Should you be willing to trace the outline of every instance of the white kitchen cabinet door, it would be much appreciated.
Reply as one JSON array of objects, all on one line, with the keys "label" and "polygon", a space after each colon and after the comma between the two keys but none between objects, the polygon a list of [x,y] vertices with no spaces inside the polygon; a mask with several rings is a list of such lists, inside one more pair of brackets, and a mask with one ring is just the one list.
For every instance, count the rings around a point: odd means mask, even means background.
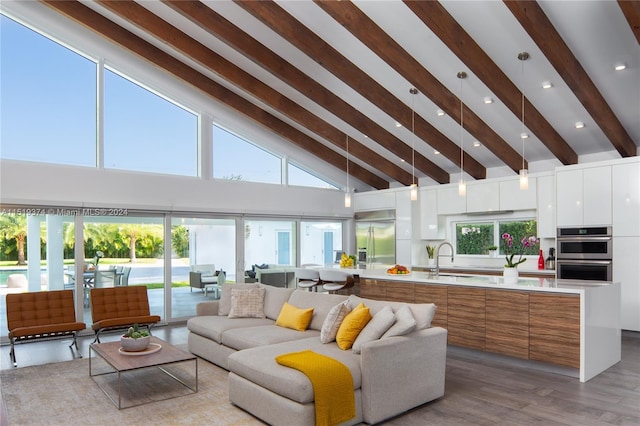
[{"label": "white kitchen cabinet door", "polygon": [[519,178],[500,181],[499,186],[499,195],[500,205],[499,210],[534,210],[537,206],[537,178],[531,178],[530,176],[528,188],[527,190],[521,190],[519,184]]},{"label": "white kitchen cabinet door", "polygon": [[583,196],[584,200],[583,215],[583,225],[612,225],[612,189],[611,166],[604,166],[583,169]]},{"label": "white kitchen cabinet door", "polygon": [[408,190],[401,192],[396,192],[395,196],[396,196],[395,208],[396,212],[396,240],[407,239],[411,239],[413,234],[412,229],[412,203],[416,203],[418,201],[410,201],[410,191]]},{"label": "white kitchen cabinet door", "polygon": [[612,167],[612,210],[613,236],[640,236],[640,162],[616,165]]},{"label": "white kitchen cabinet door", "polygon": [[614,237],[613,242],[613,282],[621,282],[621,328],[627,330],[640,331],[640,237]]},{"label": "white kitchen cabinet door", "polygon": [[556,172],[556,187],[557,227],[568,226],[583,226],[583,170],[579,169],[580,170],[560,171]]},{"label": "white kitchen cabinet door", "polygon": [[437,194],[438,200],[437,204],[438,208],[438,214],[442,215],[466,213],[466,196],[458,196],[458,189],[457,185],[449,185],[438,189],[437,190]]},{"label": "white kitchen cabinet door", "polygon": [[538,195],[537,200],[537,213],[538,235],[541,238],[556,238],[556,207],[555,184],[555,180],[554,176],[542,176],[537,178],[537,191]]},{"label": "white kitchen cabinet door", "polygon": [[467,198],[466,202],[467,212],[472,213],[498,211],[500,208],[500,197],[499,182],[479,182],[469,183],[467,186]]},{"label": "white kitchen cabinet door", "polygon": [[437,189],[431,189],[427,190],[423,189],[419,193],[420,213],[420,238],[426,240],[440,239],[444,237],[444,230],[439,229],[438,222],[438,206]]},{"label": "white kitchen cabinet door", "polygon": [[395,193],[390,191],[381,190],[379,191],[374,191],[363,193],[354,193],[352,199],[353,199],[354,211],[371,211],[378,210],[395,209],[396,200]]}]

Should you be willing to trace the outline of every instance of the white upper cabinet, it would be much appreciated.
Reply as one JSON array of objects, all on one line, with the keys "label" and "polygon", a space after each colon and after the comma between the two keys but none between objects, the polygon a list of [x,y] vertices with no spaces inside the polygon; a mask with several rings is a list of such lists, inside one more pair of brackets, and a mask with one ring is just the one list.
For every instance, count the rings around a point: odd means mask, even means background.
[{"label": "white upper cabinet", "polygon": [[438,214],[443,215],[465,213],[467,210],[466,201],[466,197],[458,195],[458,189],[457,185],[447,185],[437,189],[438,203],[437,201]]},{"label": "white upper cabinet", "polygon": [[611,166],[599,166],[580,169],[564,170],[556,171],[557,226],[612,225],[612,189]]},{"label": "white upper cabinet", "polygon": [[425,240],[444,239],[444,228],[439,226],[437,189],[420,189],[419,197],[420,213],[420,238]]},{"label": "white upper cabinet", "polygon": [[384,190],[382,191],[375,191],[353,194],[353,199],[354,211],[358,212],[361,211],[369,211],[393,209],[396,209],[396,198],[394,192]]},{"label": "white upper cabinet", "polygon": [[412,229],[412,203],[417,203],[410,200],[410,193],[408,189],[407,191],[397,192],[395,194],[396,200],[395,204],[396,216],[396,240],[407,239],[411,239],[413,234]]},{"label": "white upper cabinet", "polygon": [[519,178],[500,181],[499,186],[499,190],[500,210],[534,210],[537,206],[537,178],[531,178],[530,176],[527,190],[521,190],[519,184]]},{"label": "white upper cabinet", "polygon": [[467,207],[466,211],[470,213],[485,212],[497,211],[500,210],[500,184],[497,182],[491,182],[481,181],[467,184],[467,194],[466,201]]},{"label": "white upper cabinet", "polygon": [[537,213],[538,235],[541,238],[556,238],[556,201],[555,180],[554,176],[541,176],[537,178],[537,191],[538,195],[537,200]]},{"label": "white upper cabinet", "polygon": [[613,203],[612,207],[613,217],[613,232],[614,236],[640,236],[640,160],[635,159],[637,161],[624,164],[620,164],[612,166],[612,175]]}]

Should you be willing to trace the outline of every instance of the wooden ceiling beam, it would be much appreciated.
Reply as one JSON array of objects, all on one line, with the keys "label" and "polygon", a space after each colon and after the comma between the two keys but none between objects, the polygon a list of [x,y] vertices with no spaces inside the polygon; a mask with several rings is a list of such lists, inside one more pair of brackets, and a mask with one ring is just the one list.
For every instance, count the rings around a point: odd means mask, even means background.
[{"label": "wooden ceiling beam", "polygon": [[580,63],[560,35],[537,2],[516,0],[505,0],[504,3],[544,54],[548,60],[567,84],[622,157],[636,156],[637,147],[607,102]]},{"label": "wooden ceiling beam", "polygon": [[[334,94],[328,91],[320,84],[296,68],[245,32],[199,1],[181,1],[163,2],[192,22],[239,51],[270,72],[329,111],[340,119],[348,123],[365,134],[372,134],[386,143],[380,144],[397,155],[407,154],[396,148],[402,145],[401,141]],[[412,184],[412,175],[383,156],[368,148],[353,138],[350,147],[350,153],[367,163],[374,165],[381,172],[405,185]],[[313,131],[321,134],[338,146],[344,149],[346,135],[342,133],[323,134],[334,128],[328,123],[318,123],[314,127],[308,117],[301,117],[295,121]],[[280,103],[277,108],[294,119],[300,113],[291,111]],[[213,67],[218,62],[205,56]],[[237,79],[236,72],[229,77]],[[118,5],[118,1],[110,3]],[[244,89],[251,90],[251,86]]]},{"label": "wooden ceiling beam", "polygon": [[[438,1],[425,1],[403,0],[406,5],[430,28],[459,59],[463,61],[475,75],[479,77],[488,88],[499,97],[505,106],[520,120],[522,116],[522,95],[520,91],[452,16],[447,11]],[[577,154],[533,105],[525,98],[525,108],[527,112],[524,123],[552,153],[564,164],[576,164],[578,160]]]},{"label": "wooden ceiling beam", "polygon": [[[346,168],[346,158],[250,102],[236,94],[134,34],[124,29],[98,13],[76,1],[40,0],[46,5],[84,26],[109,39],[155,65],[235,110],[259,124],[282,136],[296,145],[310,152],[338,169]],[[352,176],[377,189],[383,189],[388,187],[388,181],[376,175],[356,163],[349,162],[350,171]]]},{"label": "wooden ceiling beam", "polygon": [[[411,121],[412,113],[411,109],[350,61],[330,45],[273,1],[256,1],[234,0],[237,4],[275,32],[290,42],[308,56],[351,87],[355,91],[407,128],[411,129]],[[415,152],[415,168],[421,171],[440,183],[449,182],[450,178],[448,173],[422,155]],[[435,128],[416,114],[416,134],[424,141],[430,144],[451,142]],[[476,162],[468,165],[467,171],[472,175],[484,177],[485,173],[483,166]],[[457,157],[448,159],[455,164],[459,164]],[[400,158],[410,158],[410,156],[404,156]],[[407,144],[407,149],[411,149]]]},{"label": "wooden ceiling beam", "polygon": [[[425,95],[446,112],[450,117],[459,122],[461,117],[460,105],[461,100],[449,90],[418,61],[397,42],[383,30],[359,8],[351,2],[338,2],[318,0],[313,1],[342,25],[401,75],[413,84],[421,93]],[[464,104],[464,128],[517,174],[522,167],[522,156],[476,115],[468,106]],[[446,144],[436,148],[451,158],[458,154],[460,148],[454,144]]]},{"label": "wooden ceiling beam", "polygon": [[618,4],[624,15],[639,44],[640,44],[640,0],[618,0]]}]

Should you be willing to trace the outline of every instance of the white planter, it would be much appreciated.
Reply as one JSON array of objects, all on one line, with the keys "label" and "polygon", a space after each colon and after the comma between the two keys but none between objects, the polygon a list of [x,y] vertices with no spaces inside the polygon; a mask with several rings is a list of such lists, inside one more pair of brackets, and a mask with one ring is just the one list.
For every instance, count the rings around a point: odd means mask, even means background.
[{"label": "white planter", "polygon": [[489,254],[490,258],[497,258],[497,250],[489,250]]},{"label": "white planter", "polygon": [[518,276],[519,278],[518,270],[515,266],[514,268],[509,268],[505,267],[504,270],[503,274],[503,278],[504,284],[510,284],[508,285],[517,284],[518,282]]},{"label": "white planter", "polygon": [[130,352],[137,352],[146,350],[149,345],[151,336],[148,336],[135,339],[123,336],[121,339],[121,346],[123,351]]}]

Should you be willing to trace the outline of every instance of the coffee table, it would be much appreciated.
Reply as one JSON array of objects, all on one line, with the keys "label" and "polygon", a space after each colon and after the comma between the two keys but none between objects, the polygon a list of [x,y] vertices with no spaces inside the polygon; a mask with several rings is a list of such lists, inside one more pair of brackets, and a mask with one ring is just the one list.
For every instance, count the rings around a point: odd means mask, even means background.
[{"label": "coffee table", "polygon": [[[90,345],[89,354],[89,375],[100,388],[119,409],[132,407],[146,403],[185,395],[185,393],[177,394],[170,384],[176,382],[180,388],[188,388],[187,394],[197,393],[198,389],[198,360],[196,356],[178,348],[161,339],[152,336],[149,352],[142,354],[133,352],[125,353],[120,352],[120,342],[96,343]],[[151,399],[123,406],[123,391],[137,396],[141,393],[162,392],[165,388],[171,390],[166,397],[158,398],[157,394]],[[170,368],[175,364],[194,362],[193,386],[188,385],[184,374],[177,375],[177,371],[171,372]],[[171,383],[162,382],[162,378],[153,378],[152,383],[142,384],[152,374],[148,371],[153,370],[159,370],[163,373],[162,377],[169,376]],[[106,371],[94,372],[97,362],[92,360],[91,351],[96,353],[96,360],[99,358],[107,364]],[[103,379],[96,380],[101,376],[114,376]],[[139,385],[141,389],[132,389]],[[113,379],[117,376],[117,380]]]}]

